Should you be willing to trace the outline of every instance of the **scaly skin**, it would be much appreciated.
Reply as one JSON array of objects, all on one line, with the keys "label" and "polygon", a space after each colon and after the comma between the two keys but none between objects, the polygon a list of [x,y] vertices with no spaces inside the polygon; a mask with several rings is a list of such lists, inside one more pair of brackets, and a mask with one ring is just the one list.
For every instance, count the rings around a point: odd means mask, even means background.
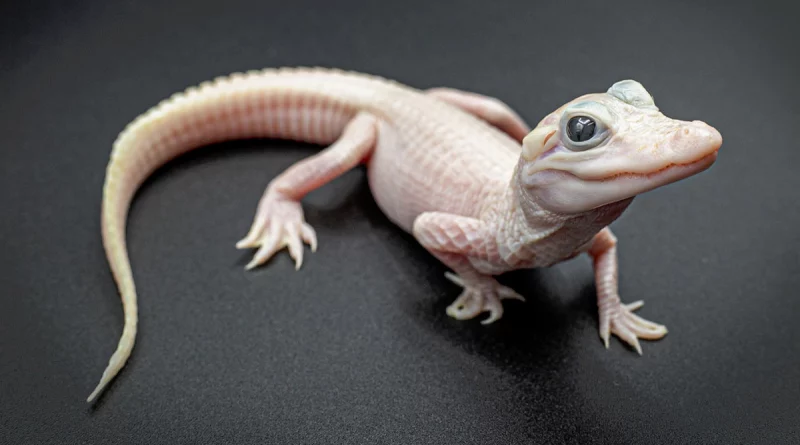
[{"label": "scaly skin", "polygon": [[[102,236],[110,266],[120,291],[125,314],[124,334],[89,402],[96,398],[124,365],[133,348],[137,329],[137,300],[125,239],[127,210],[138,187],[158,166],[194,148],[227,140],[258,137],[283,138],[329,146],[316,155],[299,162],[270,182],[257,209],[252,228],[236,247],[257,249],[247,269],[260,266],[285,247],[300,269],[303,261],[303,242],[316,251],[318,237],[305,221],[300,201],[308,193],[362,163],[367,164],[369,185],[379,206],[394,223],[412,234],[429,252],[454,271],[446,276],[465,289],[446,312],[461,321],[489,312],[483,323],[492,323],[503,315],[502,299],[524,299],[492,277],[514,269],[545,267],[586,252],[594,259],[600,321],[599,333],[606,346],[613,333],[642,353],[638,339],[657,339],[666,335],[666,328],[631,313],[643,303],[622,304],[617,291],[616,239],[607,226],[623,212],[635,195],[703,171],[713,163],[722,140],[718,132],[704,123],[672,120],[660,113],[643,87],[634,81],[618,82],[607,93],[586,95],[572,101],[547,116],[532,130],[507,105],[494,98],[447,88],[421,91],[378,77],[335,70],[302,68],[258,71],[224,77],[177,94],[134,120],[115,140],[103,193]],[[589,116],[598,124],[586,142],[573,142],[565,124],[572,115]]]}]

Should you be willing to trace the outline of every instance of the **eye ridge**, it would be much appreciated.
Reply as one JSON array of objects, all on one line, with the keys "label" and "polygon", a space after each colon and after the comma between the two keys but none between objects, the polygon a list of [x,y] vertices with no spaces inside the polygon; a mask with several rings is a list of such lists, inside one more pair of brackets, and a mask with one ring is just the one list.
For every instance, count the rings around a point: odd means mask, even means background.
[{"label": "eye ridge", "polygon": [[570,118],[566,125],[567,135],[572,142],[584,142],[590,140],[596,134],[597,126],[595,120],[587,116],[577,116]]}]

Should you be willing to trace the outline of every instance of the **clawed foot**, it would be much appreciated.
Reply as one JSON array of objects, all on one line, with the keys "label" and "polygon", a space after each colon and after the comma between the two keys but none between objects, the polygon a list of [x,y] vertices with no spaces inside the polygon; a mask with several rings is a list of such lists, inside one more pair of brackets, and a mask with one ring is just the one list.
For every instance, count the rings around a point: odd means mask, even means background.
[{"label": "clawed foot", "polygon": [[459,320],[471,319],[484,312],[489,311],[491,316],[480,322],[485,325],[496,321],[502,317],[503,311],[501,300],[508,299],[515,299],[525,302],[524,298],[513,290],[500,284],[492,278],[479,286],[466,285],[458,275],[448,272],[444,275],[456,284],[464,288],[462,293],[446,310],[448,315]]},{"label": "clawed foot", "polygon": [[286,246],[290,255],[295,261],[296,270],[302,266],[303,260],[303,242],[310,245],[312,252],[316,251],[317,245],[317,239],[314,229],[305,222],[301,205],[299,202],[277,196],[268,195],[260,202],[254,222],[247,236],[235,245],[240,249],[259,247],[251,262],[245,268],[249,270],[261,265],[271,258],[274,254]]},{"label": "clawed foot", "polygon": [[601,307],[599,314],[600,318],[599,333],[607,349],[609,345],[610,334],[613,333],[632,347],[641,355],[642,350],[638,339],[655,340],[659,339],[667,334],[667,330],[665,326],[651,322],[640,317],[632,312],[643,306],[644,302],[640,301],[628,304],[621,304],[618,300],[617,302],[605,307]]}]

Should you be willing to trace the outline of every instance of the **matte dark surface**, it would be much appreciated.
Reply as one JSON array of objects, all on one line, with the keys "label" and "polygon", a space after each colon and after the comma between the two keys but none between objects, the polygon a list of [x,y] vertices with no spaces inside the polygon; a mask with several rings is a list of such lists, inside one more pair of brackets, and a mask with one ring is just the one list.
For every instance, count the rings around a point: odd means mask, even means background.
[{"label": "matte dark surface", "polygon": [[[800,444],[800,234],[798,118],[797,8],[776,3],[612,2],[383,2],[281,2],[251,1],[117,2],[78,0],[70,2],[3,2],[0,50],[0,209],[0,442],[11,444],[411,443],[442,444],[602,443],[613,444]],[[420,87],[448,85],[501,97],[532,123],[574,96],[604,90],[616,80],[634,77],[649,89],[664,112],[680,119],[703,119],[720,129],[725,141],[717,164],[705,174],[643,196],[613,226],[620,240],[621,294],[626,301],[646,300],[641,314],[671,329],[665,340],[645,343],[642,358],[615,339],[607,351],[598,338],[591,270],[586,257],[546,270],[511,274],[501,279],[529,297],[528,304],[508,303],[506,318],[492,326],[452,320],[443,311],[459,291],[442,276],[445,269],[382,215],[372,200],[362,170],[352,172],[306,199],[307,218],[318,230],[321,248],[297,274],[285,253],[261,270],[247,274],[242,268],[251,256],[233,247],[248,228],[265,184],[291,163],[316,151],[315,147],[280,141],[244,141],[203,148],[164,167],[140,192],[131,213],[128,239],[140,300],[141,329],[132,359],[94,409],[84,402],[114,349],[123,324],[121,306],[100,245],[99,214],[104,171],[113,138],[131,119],[175,91],[228,72],[279,65],[325,65],[376,73]]]}]

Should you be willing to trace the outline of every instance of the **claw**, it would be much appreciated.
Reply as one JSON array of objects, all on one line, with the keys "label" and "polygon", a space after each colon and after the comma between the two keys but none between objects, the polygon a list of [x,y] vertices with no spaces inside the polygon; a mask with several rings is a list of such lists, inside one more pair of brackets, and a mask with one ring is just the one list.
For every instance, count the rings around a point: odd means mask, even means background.
[{"label": "claw", "polygon": [[644,300],[638,300],[638,301],[624,305],[628,310],[632,312],[637,310],[644,306]]},{"label": "claw", "polygon": [[242,239],[236,243],[236,248],[241,249],[257,247],[258,243],[258,239],[262,234],[265,227],[268,221],[264,218],[257,217],[247,235]]},{"label": "claw", "polygon": [[603,342],[606,349],[609,349],[610,345],[610,331],[607,327],[604,331],[601,327],[600,337]]},{"label": "claw", "polygon": [[268,192],[259,204],[257,214],[249,232],[243,239],[236,243],[236,247],[240,249],[257,247],[259,248],[251,261],[245,266],[246,270],[250,270],[263,264],[271,258],[281,249],[286,247],[290,256],[294,261],[296,270],[301,269],[303,262],[303,242],[310,244],[313,252],[317,250],[317,240],[315,230],[304,221],[302,209],[299,202],[279,195],[272,195]]},{"label": "claw", "polygon": [[512,289],[507,287],[502,287],[498,290],[498,294],[501,300],[506,299],[511,299],[518,300],[524,302],[526,301],[524,297],[516,292]]},{"label": "claw", "polygon": [[449,316],[461,320],[471,319],[482,313],[487,311],[491,314],[480,323],[486,325],[493,323],[503,317],[504,310],[501,301],[505,299],[513,299],[525,301],[523,297],[513,290],[496,282],[492,278],[492,285],[488,287],[474,287],[466,284],[462,278],[456,274],[448,271],[444,275],[450,281],[464,289],[461,295],[448,307],[446,311]]},{"label": "claw", "polygon": [[642,355],[642,350],[639,342],[637,337],[628,327],[621,323],[616,329],[616,333],[620,338],[631,346],[636,350],[639,355]]},{"label": "claw", "polygon": [[503,316],[499,314],[495,311],[491,311],[489,317],[481,322],[482,325],[488,325],[498,320]]},{"label": "claw", "polygon": [[644,331],[655,332],[660,332],[666,330],[665,326],[661,325],[645,320],[638,316],[634,314],[629,314],[628,316],[634,324],[635,324]]},{"label": "claw", "polygon": [[639,355],[642,355],[642,350],[639,339],[652,340],[656,340],[662,338],[667,332],[666,327],[662,325],[648,321],[633,313],[636,310],[643,306],[643,301],[638,301],[627,304],[621,304],[617,299],[617,302],[601,309],[599,333],[607,349],[609,346],[609,338],[612,333],[635,349]]},{"label": "claw", "polygon": [[286,227],[286,234],[284,238],[284,242],[288,248],[290,257],[295,260],[295,270],[299,270],[303,261],[303,246],[296,226],[288,223]]},{"label": "claw", "polygon": [[493,323],[501,318],[503,314],[503,310],[502,305],[499,304],[499,301],[497,301],[497,306],[489,308],[490,316],[481,322],[482,325],[488,325]]},{"label": "claw", "polygon": [[307,223],[303,223],[301,226],[301,233],[303,241],[309,244],[312,252],[316,252],[317,248],[317,238],[315,230]]},{"label": "claw", "polygon": [[280,239],[275,232],[277,232],[276,227],[278,227],[274,225],[270,227],[269,232],[266,237],[268,242],[261,245],[261,246],[254,256],[250,263],[246,266],[246,270],[250,270],[263,264],[275,254],[279,248],[279,243]]},{"label": "claw", "polygon": [[451,272],[445,272],[445,277],[452,282],[461,287],[464,287],[464,283],[462,279],[457,275]]},{"label": "claw", "polygon": [[600,336],[604,343],[606,349],[610,348],[609,347],[610,335],[610,322],[608,313],[600,313],[600,323],[599,330]]}]

